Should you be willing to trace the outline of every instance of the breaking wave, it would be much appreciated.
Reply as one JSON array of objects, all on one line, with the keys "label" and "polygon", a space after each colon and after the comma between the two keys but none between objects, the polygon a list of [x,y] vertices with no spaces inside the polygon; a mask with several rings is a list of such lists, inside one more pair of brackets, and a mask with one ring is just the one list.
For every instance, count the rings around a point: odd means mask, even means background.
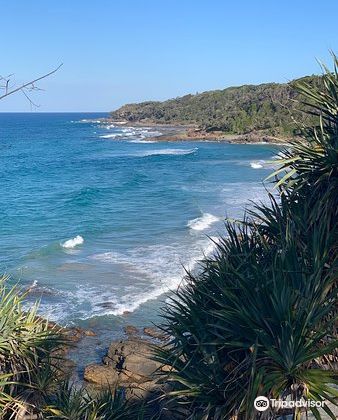
[{"label": "breaking wave", "polygon": [[263,166],[265,162],[263,161],[259,161],[257,162],[250,162],[250,164],[251,168],[256,169],[260,169],[264,167],[265,166]]},{"label": "breaking wave", "polygon": [[78,235],[77,236],[71,239],[67,240],[61,244],[62,247],[67,249],[71,249],[75,247],[84,243],[84,240],[82,236]]},{"label": "breaking wave", "polygon": [[[136,248],[131,252],[127,254],[115,252],[108,252],[100,254],[95,254],[91,258],[103,263],[123,265],[123,269],[139,278],[144,278],[144,283],[143,290],[140,294],[140,288],[134,290],[130,289],[124,293],[122,297],[107,296],[107,302],[102,297],[102,293],[91,302],[94,304],[90,317],[96,314],[103,314],[122,315],[125,313],[133,312],[146,302],[156,299],[164,294],[176,289],[182,283],[185,272],[183,266],[190,271],[194,270],[200,261],[206,256],[211,255],[216,246],[217,238],[212,238],[213,242],[209,240],[201,242],[191,251],[188,260],[185,264],[182,260],[182,250],[179,245],[168,245],[150,246],[146,248]],[[86,293],[88,297],[88,289]]]},{"label": "breaking wave", "polygon": [[212,225],[214,223],[220,220],[219,218],[209,213],[203,213],[202,217],[195,218],[189,221],[187,224],[188,227],[194,230],[201,231],[206,229]]},{"label": "breaking wave", "polygon": [[197,148],[189,149],[163,149],[144,151],[138,153],[137,156],[144,157],[160,155],[189,155],[193,154],[197,152],[198,148],[196,147]]}]

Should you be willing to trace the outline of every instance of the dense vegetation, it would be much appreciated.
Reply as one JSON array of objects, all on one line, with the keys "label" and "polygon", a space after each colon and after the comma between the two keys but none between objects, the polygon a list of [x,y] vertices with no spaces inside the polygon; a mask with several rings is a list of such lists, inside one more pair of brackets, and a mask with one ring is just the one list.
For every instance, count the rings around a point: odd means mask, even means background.
[{"label": "dense vegetation", "polygon": [[[253,401],[257,395],[283,399],[325,401],[324,410],[332,419],[336,419],[326,402],[337,404],[338,392],[332,385],[337,383],[333,362],[337,363],[337,330],[338,168],[338,60],[334,57],[334,72],[326,70],[320,84],[313,83],[313,79],[305,79],[294,84],[302,108],[309,114],[302,121],[315,121],[312,125],[298,125],[302,137],[287,146],[272,179],[279,196],[270,194],[270,205],[255,204],[241,222],[227,222],[225,234],[216,244],[215,256],[205,259],[198,274],[188,274],[185,283],[164,308],[162,328],[169,338],[167,346],[158,348],[154,357],[167,366],[163,374],[167,385],[163,403],[159,404],[170,419],[213,420],[276,418],[282,413],[271,408],[262,414],[254,410]],[[126,400],[121,389],[91,394],[70,384],[63,352],[69,344],[62,330],[37,316],[36,307],[23,311],[24,294],[17,288],[8,288],[4,277],[0,281],[0,419],[134,420],[148,418],[146,405]],[[293,409],[293,419],[300,419],[300,410]],[[320,420],[321,413],[313,406],[313,414]]]},{"label": "dense vegetation", "polygon": [[312,116],[298,112],[297,101],[300,94],[295,87],[301,80],[311,85],[318,85],[321,77],[311,76],[284,84],[271,83],[258,85],[246,85],[238,87],[230,87],[226,89],[206,92],[194,95],[189,95],[161,102],[154,101],[125,105],[110,114],[114,120],[126,120],[132,122],[147,122],[171,124],[195,124],[201,129],[208,131],[220,131],[225,133],[240,134],[255,132],[267,134],[271,136],[288,136],[297,134],[298,130],[294,123],[294,119],[300,122],[311,124],[315,121]]},{"label": "dense vegetation", "polygon": [[47,419],[92,420],[118,420],[143,419],[143,410],[142,405],[126,401],[122,392],[118,390],[113,391],[109,390],[92,395],[85,390],[76,388],[70,381],[69,374],[70,370],[65,358],[64,349],[71,344],[64,335],[62,329],[45,321],[36,314],[37,305],[27,311],[23,311],[23,302],[25,295],[17,287],[10,288],[6,287],[6,278],[2,277],[0,281],[0,420],[14,419],[18,420]]},{"label": "dense vegetation", "polygon": [[[329,401],[333,404],[337,403],[338,392],[331,384],[337,383],[332,361],[337,362],[337,256],[338,234],[338,61],[335,57],[335,68],[333,73],[326,71],[321,89],[313,88],[306,79],[296,86],[310,112],[317,120],[316,127],[303,127],[303,139],[288,145],[273,177],[279,196],[270,195],[270,205],[255,204],[240,223],[227,222],[225,235],[217,244],[216,255],[203,261],[201,273],[188,275],[185,286],[181,287],[164,310],[164,329],[170,340],[166,349],[158,349],[158,359],[172,368],[168,378],[172,383],[172,389],[169,393],[176,406],[181,403],[181,414],[177,418],[206,420],[276,418],[281,412],[272,408],[262,414],[254,409],[254,399],[260,395],[277,399]],[[293,409],[294,420],[300,418],[300,409]],[[332,419],[336,418],[326,404],[324,409]],[[320,419],[318,409],[312,408],[313,414]]]}]

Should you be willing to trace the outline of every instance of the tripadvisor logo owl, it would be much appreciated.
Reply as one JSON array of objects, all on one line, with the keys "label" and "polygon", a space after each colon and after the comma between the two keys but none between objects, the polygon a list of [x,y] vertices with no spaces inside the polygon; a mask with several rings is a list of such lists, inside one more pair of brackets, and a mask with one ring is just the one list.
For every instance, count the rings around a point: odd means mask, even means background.
[{"label": "tripadvisor logo owl", "polygon": [[267,410],[271,406],[272,409],[283,409],[306,408],[323,408],[325,405],[325,400],[320,400],[317,401],[313,400],[305,400],[303,399],[295,401],[291,400],[280,400],[271,398],[270,400],[266,397],[262,396],[258,396],[254,401],[254,406],[256,410],[262,412]]},{"label": "tripadvisor logo owl", "polygon": [[254,401],[254,406],[257,411],[264,411],[268,409],[270,404],[269,399],[263,396],[258,396]]}]

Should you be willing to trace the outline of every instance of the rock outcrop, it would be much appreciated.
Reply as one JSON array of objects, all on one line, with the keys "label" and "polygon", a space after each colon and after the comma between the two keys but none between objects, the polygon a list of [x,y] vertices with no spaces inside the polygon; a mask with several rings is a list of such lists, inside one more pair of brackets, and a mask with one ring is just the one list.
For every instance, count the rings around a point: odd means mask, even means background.
[{"label": "rock outcrop", "polygon": [[157,374],[162,365],[151,359],[152,347],[152,342],[131,335],[128,339],[112,342],[105,357],[103,359],[103,364],[93,364],[86,366],[84,373],[84,380],[97,387],[113,387],[117,386],[125,388],[127,395],[131,397],[145,397],[158,392],[162,386],[161,381]]}]

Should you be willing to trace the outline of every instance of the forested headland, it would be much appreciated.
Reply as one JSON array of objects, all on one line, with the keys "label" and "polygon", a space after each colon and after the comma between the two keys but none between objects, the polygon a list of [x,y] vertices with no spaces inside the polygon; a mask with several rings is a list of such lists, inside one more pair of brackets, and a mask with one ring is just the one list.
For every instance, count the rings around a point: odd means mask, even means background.
[{"label": "forested headland", "polygon": [[245,85],[237,87],[231,87],[221,90],[207,91],[202,93],[190,94],[161,102],[157,101],[150,101],[139,103],[127,104],[111,113],[111,118],[115,121],[126,121],[130,123],[190,125],[198,131],[208,133],[229,134],[240,135],[253,133],[284,138],[292,137],[300,133],[296,123],[313,125],[314,119],[310,114],[299,111],[299,104],[300,94],[297,85],[304,82],[314,86],[319,86],[322,80],[320,76],[308,76],[284,84],[278,83],[269,83],[257,85]]}]

